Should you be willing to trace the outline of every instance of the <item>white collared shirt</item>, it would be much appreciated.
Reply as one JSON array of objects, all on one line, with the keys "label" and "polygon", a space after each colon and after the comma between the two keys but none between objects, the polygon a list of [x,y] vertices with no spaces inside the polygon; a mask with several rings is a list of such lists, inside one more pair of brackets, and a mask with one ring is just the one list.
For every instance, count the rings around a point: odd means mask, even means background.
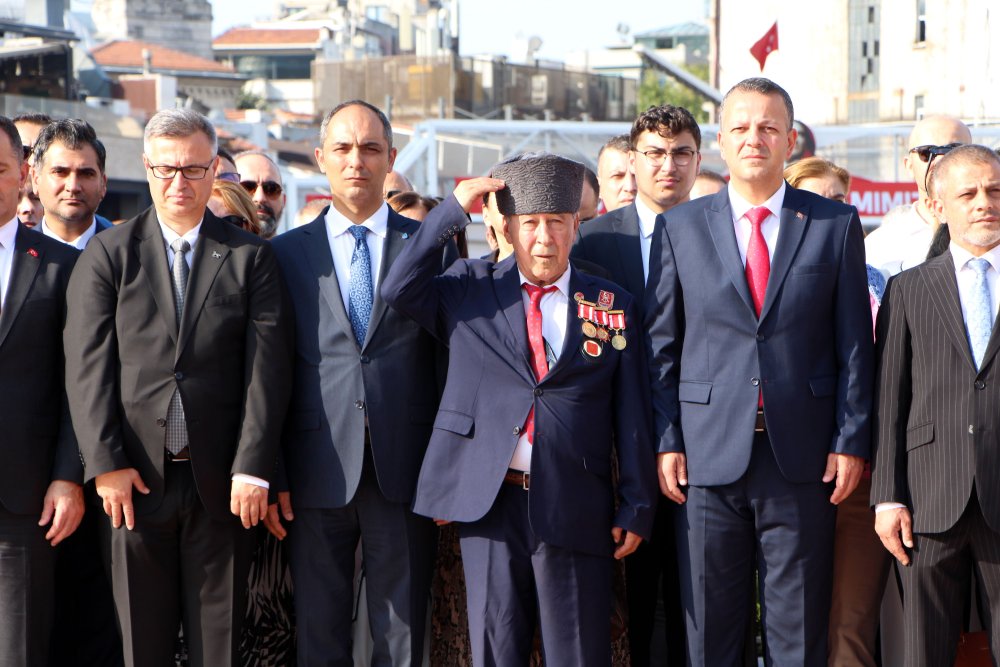
[{"label": "white collared shirt", "polygon": [[183,238],[189,242],[190,249],[185,258],[188,265],[189,269],[192,267],[194,254],[202,222],[200,222],[194,227],[182,236],[161,221],[157,220],[159,224],[166,248],[168,263],[168,267],[172,271],[175,254],[170,245],[178,238]]},{"label": "white collared shirt", "polygon": [[887,278],[920,264],[925,260],[934,236],[935,228],[923,218],[915,204],[906,204],[893,209],[884,216],[880,227],[874,230],[865,237],[866,262],[881,271]]},{"label": "white collared shirt", "polygon": [[[733,217],[735,232],[742,263],[745,267],[752,226],[746,215],[748,211],[756,206],[745,199],[736,192],[732,184],[728,184],[728,194]],[[779,232],[780,213],[782,209],[786,188],[786,184],[783,180],[779,189],[761,205],[769,208],[770,214],[760,226],[768,249],[769,259],[773,260],[773,256]]]},{"label": "white collared shirt", "polygon": [[[550,367],[559,358],[565,341],[568,319],[568,310],[570,301],[569,288],[571,269],[567,269],[553,284],[558,289],[543,295],[539,303],[542,316],[542,332],[546,345],[546,356],[551,360]],[[516,470],[530,471],[532,445],[528,442],[527,433],[523,432],[518,441],[509,467]],[[526,315],[530,306],[530,297],[527,290],[521,288],[522,301]],[[519,286],[532,283],[518,269]]]},{"label": "white collared shirt", "polygon": [[[954,262],[962,315],[966,328],[968,324],[968,304],[974,298],[973,294],[977,275],[974,269],[968,266],[968,262],[975,257],[968,251],[951,241],[950,249]],[[991,268],[986,271],[986,280],[991,294],[991,310],[994,322],[995,321],[1000,303],[1000,289],[998,289],[998,278],[1000,278],[1000,245],[984,253],[981,257],[989,262]]]},{"label": "white collared shirt", "polygon": [[[348,229],[355,224],[345,217],[331,204],[325,219],[333,262],[345,310],[349,310],[351,272],[351,260],[356,244],[355,238]],[[384,201],[377,211],[361,225],[369,229],[366,238],[371,262],[373,295],[373,300],[378,294],[378,286],[384,243],[387,236],[388,206]]]},{"label": "white collared shirt", "polygon": [[11,275],[14,252],[15,241],[18,224],[16,217],[0,227],[0,310],[2,310],[6,297]]},{"label": "white collared shirt", "polygon": [[53,239],[82,251],[95,235],[97,230],[96,218],[93,219],[91,224],[82,234],[72,241],[66,241],[59,236],[47,225],[44,216],[40,226],[40,231],[45,235]]},{"label": "white collared shirt", "polygon": [[648,282],[651,245],[652,235],[654,231],[657,213],[653,211],[643,203],[640,197],[636,197],[634,201],[639,221],[639,229],[641,254],[644,277],[644,282]]}]

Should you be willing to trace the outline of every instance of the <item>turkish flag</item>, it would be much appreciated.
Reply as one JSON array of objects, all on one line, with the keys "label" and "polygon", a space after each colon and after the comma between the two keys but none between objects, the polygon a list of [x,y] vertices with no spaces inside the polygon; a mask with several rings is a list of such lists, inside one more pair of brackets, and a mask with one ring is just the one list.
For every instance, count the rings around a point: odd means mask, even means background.
[{"label": "turkish flag", "polygon": [[778,36],[777,21],[772,26],[750,49],[751,55],[758,61],[761,71],[763,71],[767,57],[774,51],[778,49]]}]

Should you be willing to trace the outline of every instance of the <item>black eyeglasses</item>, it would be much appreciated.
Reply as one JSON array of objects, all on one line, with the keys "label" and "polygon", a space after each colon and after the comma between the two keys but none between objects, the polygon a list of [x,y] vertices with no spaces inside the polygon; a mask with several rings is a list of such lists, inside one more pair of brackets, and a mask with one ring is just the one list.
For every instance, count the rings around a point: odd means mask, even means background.
[{"label": "black eyeglasses", "polygon": [[251,196],[257,191],[258,187],[262,188],[265,195],[270,198],[274,198],[280,196],[283,190],[281,184],[274,181],[265,181],[260,183],[250,180],[244,180],[239,183]]},{"label": "black eyeglasses", "polygon": [[234,172],[228,171],[216,174],[215,179],[218,180],[228,181],[239,185],[241,180],[239,172]]},{"label": "black eyeglasses", "polygon": [[943,155],[964,144],[958,143],[952,143],[945,145],[922,145],[910,149],[909,153],[915,153],[922,162],[930,162],[935,157]]},{"label": "black eyeglasses", "polygon": [[658,168],[662,166],[668,156],[672,159],[675,166],[679,167],[683,167],[688,165],[697,153],[694,149],[687,148],[674,149],[676,150],[666,151],[659,149],[652,149],[645,151],[635,151],[643,155],[650,167],[654,168]]},{"label": "black eyeglasses", "polygon": [[204,178],[208,172],[210,166],[191,165],[187,166],[155,165],[146,164],[155,177],[164,180],[170,180],[174,178],[178,172],[182,173],[186,180],[200,180]]}]

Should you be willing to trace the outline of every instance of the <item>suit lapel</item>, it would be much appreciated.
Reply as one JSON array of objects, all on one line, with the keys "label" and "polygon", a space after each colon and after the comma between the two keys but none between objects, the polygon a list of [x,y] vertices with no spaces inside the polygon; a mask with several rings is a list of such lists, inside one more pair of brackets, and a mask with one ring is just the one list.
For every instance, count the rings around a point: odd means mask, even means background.
[{"label": "suit lapel", "polygon": [[[925,292],[929,294],[934,307],[943,323],[948,339],[974,371],[975,365],[969,345],[963,317],[954,266],[954,260],[951,252],[947,251],[938,257],[927,262],[921,274],[925,284]],[[997,347],[996,327],[995,327],[984,357],[983,368]]]},{"label": "suit lapel", "polygon": [[511,256],[494,265],[494,289],[499,306],[503,311],[512,334],[504,341],[511,354],[512,365],[533,385],[535,381],[530,361],[526,317],[521,292],[519,277],[514,257]]},{"label": "suit lapel", "polygon": [[0,317],[0,346],[2,346],[17,316],[29,293],[44,256],[44,250],[36,246],[35,241],[20,222],[15,222],[17,229],[15,233],[14,250],[9,282],[6,295]]},{"label": "suit lapel", "polygon": [[705,211],[708,228],[721,261],[735,288],[748,309],[755,314],[755,310],[746,277],[745,268],[742,261],[737,243],[727,189],[722,189],[714,198]]},{"label": "suit lapel", "polygon": [[622,271],[621,275],[625,276],[625,287],[635,298],[640,303],[644,301],[645,285],[642,257],[639,219],[635,204],[634,203],[620,209],[622,213],[612,219],[612,224],[615,234]]},{"label": "suit lapel", "polygon": [[319,290],[338,326],[349,334],[353,340],[354,335],[350,323],[346,305],[343,301],[331,252],[329,234],[325,217],[328,209],[325,210],[312,222],[303,227],[302,250],[312,275],[317,276]]},{"label": "suit lapel", "polygon": [[791,186],[787,186],[780,216],[778,239],[773,253],[767,287],[760,317],[761,322],[766,318],[771,307],[780,291],[804,236],[810,219],[808,205]]},{"label": "suit lapel", "polygon": [[200,314],[212,285],[219,271],[230,254],[230,250],[227,244],[228,232],[224,223],[206,210],[192,262],[176,350],[179,357]]},{"label": "suit lapel", "polygon": [[155,209],[150,208],[142,216],[138,222],[135,235],[138,241],[138,253],[143,272],[151,289],[157,309],[164,320],[168,334],[176,348],[179,324],[177,320],[172,280],[169,269],[163,235],[158,223]]},{"label": "suit lapel", "polygon": [[419,223],[410,220],[390,209],[389,214],[379,273],[374,285],[373,304],[366,333],[365,346],[371,341],[374,334],[386,311],[387,306],[380,294],[380,287],[390,267],[406,243],[403,237],[404,233],[408,236],[415,233]]}]

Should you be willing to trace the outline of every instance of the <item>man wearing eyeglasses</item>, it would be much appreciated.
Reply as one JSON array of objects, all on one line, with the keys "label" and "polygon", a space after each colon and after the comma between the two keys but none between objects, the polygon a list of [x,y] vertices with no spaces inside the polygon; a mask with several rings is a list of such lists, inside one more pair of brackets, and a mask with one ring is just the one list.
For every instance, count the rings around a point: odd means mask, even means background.
[{"label": "man wearing eyeglasses", "polygon": [[267,154],[259,151],[246,151],[236,155],[234,162],[241,178],[240,183],[251,197],[257,208],[257,212],[261,225],[261,236],[266,239],[272,238],[275,234],[285,206],[286,198],[283,188],[281,173],[276,164]]},{"label": "man wearing eyeglasses", "polygon": [[928,191],[928,173],[936,160],[956,146],[972,142],[969,128],[957,118],[944,115],[926,116],[914,126],[909,138],[909,149],[903,160],[903,167],[913,178],[918,190],[918,198],[911,204],[906,204],[893,209],[884,216],[881,226],[866,237],[865,244],[867,262],[885,273],[887,277],[922,263],[926,258],[938,222],[933,212],[932,198]]},{"label": "man wearing eyeglasses", "polygon": [[[610,278],[624,287],[635,297],[645,321],[651,314],[645,307],[650,258],[660,256],[653,246],[654,231],[662,227],[662,214],[688,199],[699,169],[701,134],[698,123],[686,108],[670,105],[649,108],[634,121],[629,137],[628,167],[634,173],[637,193],[634,201],[581,226],[571,257],[596,263],[610,272]],[[684,661],[684,628],[680,605],[672,507],[664,500],[657,512],[652,541],[641,545],[634,554],[625,559],[626,582],[629,610],[629,638],[633,665],[649,665],[651,646],[657,646],[656,653],[667,653],[670,665],[682,665]],[[657,600],[661,590],[667,614],[666,636],[653,638],[653,628]],[[662,589],[656,585],[662,580]]]},{"label": "man wearing eyeglasses", "polygon": [[249,529],[264,518],[291,381],[291,336],[288,306],[275,257],[268,243],[215,217],[206,207],[211,194],[217,151],[216,131],[204,117],[189,110],[171,109],[155,114],[145,129],[143,160],[154,206],[137,217],[92,238],[77,264],[71,281],[65,337],[67,394],[88,482],[93,479],[107,519],[102,522],[103,542],[111,561],[112,587],[128,667],[172,664],[178,624],[182,622],[192,666],[236,665],[253,536]]}]

